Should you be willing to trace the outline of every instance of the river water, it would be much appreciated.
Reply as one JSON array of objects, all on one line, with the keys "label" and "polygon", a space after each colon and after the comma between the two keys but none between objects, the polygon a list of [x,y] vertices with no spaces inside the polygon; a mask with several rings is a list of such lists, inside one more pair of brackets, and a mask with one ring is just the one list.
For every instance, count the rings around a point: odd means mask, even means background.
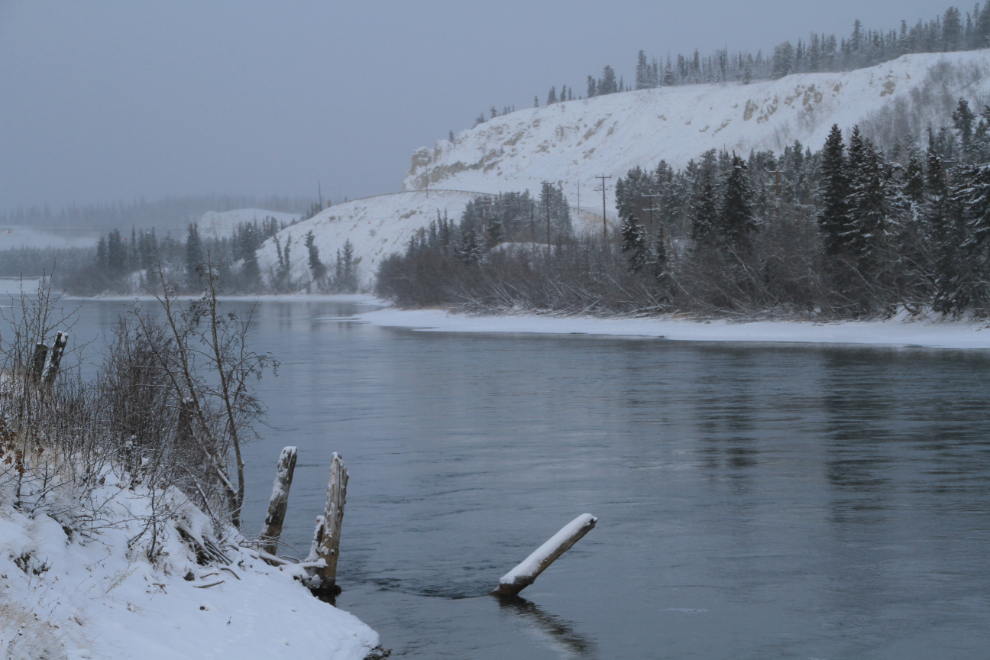
[{"label": "river water", "polygon": [[[299,448],[282,553],[306,555],[315,518],[323,509],[330,453],[341,452],[350,471],[338,579],[344,591],[336,603],[376,629],[394,657],[479,659],[620,658],[986,658],[990,633],[990,352],[669,342],[661,339],[425,333],[368,326],[352,319],[367,306],[323,300],[262,302],[256,313],[251,346],[274,353],[282,367],[257,385],[271,424],[247,450],[249,473],[245,534],[260,532],[280,448],[290,444]],[[508,570],[575,516],[586,511],[599,517],[598,525],[511,604],[485,596]],[[80,339],[102,333],[128,305],[114,302],[85,302],[73,333]],[[243,311],[248,303],[226,302],[226,307]]]}]

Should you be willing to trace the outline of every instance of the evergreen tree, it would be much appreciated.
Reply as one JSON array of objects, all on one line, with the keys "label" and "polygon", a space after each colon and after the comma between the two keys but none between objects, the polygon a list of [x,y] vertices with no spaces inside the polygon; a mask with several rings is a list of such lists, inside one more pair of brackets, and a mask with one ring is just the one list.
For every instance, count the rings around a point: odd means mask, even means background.
[{"label": "evergreen tree", "polygon": [[549,105],[553,104],[557,102],[556,89],[555,87],[551,87],[550,91],[549,91],[546,104]]},{"label": "evergreen tree", "polygon": [[960,98],[956,108],[952,114],[953,125],[959,134],[961,150],[964,159],[969,160],[972,155],[972,141],[976,116],[969,107],[968,102],[964,99]]},{"label": "evergreen tree", "polygon": [[305,239],[305,243],[308,253],[308,257],[309,267],[314,281],[320,282],[326,274],[326,267],[321,261],[319,257],[319,250],[315,243],[315,237],[314,233],[311,229],[306,235]]},{"label": "evergreen tree", "polygon": [[693,178],[691,208],[692,233],[691,238],[701,244],[713,244],[717,240],[719,231],[715,228],[718,220],[718,210],[716,184],[715,180],[717,169],[715,151],[711,150],[704,155],[700,164],[696,165]]},{"label": "evergreen tree", "polygon": [[649,260],[648,246],[645,231],[641,225],[634,216],[630,215],[623,222],[621,226],[622,242],[620,250],[627,255],[628,267],[631,272],[638,273],[646,266]]},{"label": "evergreen tree", "polygon": [[505,237],[502,223],[496,214],[488,220],[487,225],[485,239],[485,247],[490,250],[504,241]]},{"label": "evergreen tree", "polygon": [[752,199],[753,195],[746,163],[739,157],[733,153],[730,169],[726,178],[725,194],[720,217],[720,232],[730,244],[737,246],[747,246],[749,235],[757,229],[752,208]]},{"label": "evergreen tree", "polygon": [[837,125],[833,125],[827,139],[822,153],[821,164],[822,189],[820,193],[823,204],[818,216],[818,224],[827,257],[836,257],[844,252],[845,243],[844,236],[848,230],[847,211],[847,198],[849,191],[849,178],[844,152],[844,146],[841,132]]},{"label": "evergreen tree", "polygon": [[482,255],[482,251],[478,241],[476,231],[471,227],[469,227],[462,232],[462,236],[460,244],[457,250],[457,257],[466,265],[472,265],[477,264],[480,260]]},{"label": "evergreen tree", "polygon": [[204,257],[198,227],[196,223],[191,223],[188,225],[185,255],[185,263],[186,287],[193,290],[197,287],[199,280],[198,270],[204,262]]},{"label": "evergreen tree", "polygon": [[592,76],[588,76],[587,81],[587,94],[586,98],[590,99],[591,98],[597,96],[597,85],[595,80]]}]

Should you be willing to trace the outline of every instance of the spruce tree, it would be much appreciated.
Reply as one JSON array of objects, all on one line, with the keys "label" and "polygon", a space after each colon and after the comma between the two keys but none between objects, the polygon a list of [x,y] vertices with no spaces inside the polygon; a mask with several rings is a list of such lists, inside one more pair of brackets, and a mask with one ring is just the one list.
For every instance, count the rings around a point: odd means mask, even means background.
[{"label": "spruce tree", "polygon": [[191,222],[188,226],[185,254],[185,263],[186,287],[193,290],[197,287],[199,280],[198,270],[204,261],[202,247],[197,224]]},{"label": "spruce tree", "polygon": [[620,250],[627,255],[628,268],[631,272],[638,273],[646,266],[649,260],[648,244],[646,238],[646,233],[641,224],[637,222],[635,217],[630,215],[623,222],[621,228],[622,242]]},{"label": "spruce tree", "polygon": [[843,237],[848,230],[847,213],[847,199],[849,191],[849,179],[842,135],[838,125],[833,125],[825,143],[821,158],[821,169],[822,189],[820,193],[822,201],[822,208],[818,215],[818,224],[826,255],[832,257],[836,257],[844,252],[845,241]]},{"label": "spruce tree", "polygon": [[750,234],[754,232],[757,227],[753,212],[752,203],[753,195],[746,163],[738,155],[733,154],[730,169],[727,175],[724,198],[720,218],[720,232],[731,245],[745,247],[748,243]]}]

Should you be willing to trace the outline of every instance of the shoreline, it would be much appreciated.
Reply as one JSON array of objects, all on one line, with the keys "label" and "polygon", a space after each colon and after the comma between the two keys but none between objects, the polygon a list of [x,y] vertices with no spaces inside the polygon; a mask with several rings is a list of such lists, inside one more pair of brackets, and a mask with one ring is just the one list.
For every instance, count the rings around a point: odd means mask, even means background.
[{"label": "shoreline", "polygon": [[[684,341],[759,344],[800,344],[970,350],[990,350],[990,322],[974,318],[947,319],[931,312],[913,315],[902,309],[889,319],[860,321],[852,320],[822,321],[701,319],[672,314],[653,317],[604,317],[549,315],[526,313],[473,315],[442,309],[399,309],[372,294],[296,294],[220,295],[219,300],[240,301],[307,302],[344,302],[375,306],[382,309],[355,314],[355,319],[373,326],[401,328],[422,332],[444,332],[504,334],[578,335]],[[71,301],[89,300],[115,302],[154,300],[153,296],[132,294],[91,297],[62,296],[62,300]],[[180,298],[192,300],[200,296],[188,295]]]},{"label": "shoreline", "polygon": [[473,316],[441,310],[403,310],[387,307],[380,310],[356,314],[357,318],[374,326],[403,328],[425,332],[440,332],[606,336],[677,341],[763,344],[801,344],[971,350],[990,350],[990,328],[984,320],[948,320],[927,316],[914,317],[903,311],[888,320],[819,322],[807,321],[732,321],[723,319],[701,320],[674,317],[614,318],[547,316],[528,314],[493,316]]}]

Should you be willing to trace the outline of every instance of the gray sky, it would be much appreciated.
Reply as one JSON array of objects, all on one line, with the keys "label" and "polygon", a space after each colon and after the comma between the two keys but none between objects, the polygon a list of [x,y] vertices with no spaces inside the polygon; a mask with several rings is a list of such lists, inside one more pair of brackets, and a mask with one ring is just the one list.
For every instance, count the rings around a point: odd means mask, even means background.
[{"label": "gray sky", "polygon": [[586,77],[609,63],[631,83],[638,49],[656,57],[693,51],[772,49],[776,43],[805,37],[812,31],[848,36],[855,17],[871,28],[888,29],[941,15],[951,3],[938,1],[786,0],[673,0],[646,2],[552,2],[500,0],[483,3],[434,0],[327,2],[178,1],[60,2],[0,0],[0,209],[45,204],[87,203],[193,193],[316,195],[317,180],[335,200],[398,190],[414,149],[471,126],[476,115],[492,106],[531,107],[536,93],[544,103],[549,87],[565,84],[584,94]]}]

